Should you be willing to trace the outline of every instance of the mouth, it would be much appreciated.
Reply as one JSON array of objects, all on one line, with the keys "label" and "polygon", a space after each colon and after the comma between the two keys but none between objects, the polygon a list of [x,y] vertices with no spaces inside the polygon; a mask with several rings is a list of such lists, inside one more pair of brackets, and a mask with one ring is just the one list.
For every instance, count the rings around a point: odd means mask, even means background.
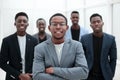
[{"label": "mouth", "polygon": [[26,28],[23,26],[18,27],[21,29],[22,29]]},{"label": "mouth", "polygon": [[40,30],[44,30],[44,28],[40,28]]},{"label": "mouth", "polygon": [[55,33],[59,34],[63,33],[63,31],[55,31]]},{"label": "mouth", "polygon": [[95,28],[95,30],[99,30],[101,28]]},{"label": "mouth", "polygon": [[72,22],[77,23],[79,21],[74,21]]}]

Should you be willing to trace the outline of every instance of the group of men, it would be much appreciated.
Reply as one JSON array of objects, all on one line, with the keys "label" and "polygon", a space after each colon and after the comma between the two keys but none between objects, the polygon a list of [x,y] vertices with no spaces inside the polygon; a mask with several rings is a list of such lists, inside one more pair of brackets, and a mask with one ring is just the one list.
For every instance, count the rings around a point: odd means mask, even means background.
[{"label": "group of men", "polygon": [[102,28],[104,24],[103,20],[101,15],[96,13],[92,14],[90,18],[90,25],[93,31],[92,33],[89,33],[89,31],[79,25],[79,12],[74,10],[71,14],[71,18],[72,26],[70,27],[68,26],[68,22],[66,17],[62,14],[61,13],[57,13],[51,16],[49,20],[49,23],[48,28],[51,33],[51,35],[47,34],[45,31],[46,26],[46,22],[43,18],[39,18],[36,22],[37,27],[39,31],[34,35],[32,36],[27,33],[26,30],[29,24],[28,21],[29,19],[27,14],[23,12],[16,13],[15,20],[14,26],[15,24],[17,31],[13,34],[9,36],[4,38],[2,44],[0,54],[0,66],[6,73],[6,80],[59,80],[112,80],[114,76],[115,72],[116,63],[117,55],[117,50],[116,46],[115,37],[109,34],[103,32]]}]

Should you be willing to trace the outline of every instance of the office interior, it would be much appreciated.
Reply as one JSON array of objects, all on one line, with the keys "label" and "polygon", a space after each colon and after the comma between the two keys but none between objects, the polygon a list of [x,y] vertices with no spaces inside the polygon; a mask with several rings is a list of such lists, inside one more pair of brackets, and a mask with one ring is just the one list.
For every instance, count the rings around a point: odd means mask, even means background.
[{"label": "office interior", "polygon": [[[16,30],[15,26],[14,25],[14,18],[16,14],[16,13],[21,12],[25,12],[28,14],[29,18],[29,27],[27,28],[27,32],[32,35],[37,32],[36,24],[36,20],[39,18],[44,18],[46,21],[48,26],[48,24],[50,16],[56,13],[62,13],[67,17],[69,26],[71,25],[70,17],[70,13],[75,10],[80,12],[80,19],[79,23],[80,25],[85,27],[89,29],[90,32],[92,32],[90,25],[90,21],[89,20],[90,16],[94,13],[98,13],[102,15],[104,23],[103,30],[105,32],[114,35],[116,39],[117,49],[117,63],[116,74],[114,78],[114,80],[119,80],[120,78],[118,75],[119,74],[120,74],[120,37],[120,0],[0,0],[0,49],[1,47],[2,39],[7,36],[14,33]],[[3,77],[0,77],[0,80],[4,80],[5,72],[0,69],[0,75]],[[46,32],[50,34],[49,30],[46,27]]]}]

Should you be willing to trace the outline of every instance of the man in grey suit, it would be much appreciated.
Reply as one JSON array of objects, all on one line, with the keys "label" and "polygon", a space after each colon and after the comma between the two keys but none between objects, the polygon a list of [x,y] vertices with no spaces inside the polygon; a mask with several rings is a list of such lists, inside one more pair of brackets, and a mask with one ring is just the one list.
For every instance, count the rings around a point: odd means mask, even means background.
[{"label": "man in grey suit", "polygon": [[32,69],[34,53],[34,48],[37,44],[37,40],[31,36],[32,35],[27,34],[26,30],[29,24],[28,23],[28,18],[27,14],[23,12],[20,12],[16,14],[15,18],[15,22],[14,24],[17,30],[14,34],[7,36],[9,37],[4,38],[2,44],[0,54],[0,66],[6,73],[6,79],[4,80],[31,80],[32,74]]},{"label": "man in grey suit", "polygon": [[49,25],[48,27],[52,35],[52,38],[48,39],[49,40],[42,42],[44,43],[38,44],[35,48],[35,52],[33,66],[33,80],[75,80],[86,79],[88,75],[88,68],[86,59],[84,53],[81,43],[73,40],[65,40],[64,36],[65,36],[66,31],[68,28],[67,24],[67,20],[65,16],[64,15],[60,13],[56,13],[51,17],[49,21]]},{"label": "man in grey suit", "polygon": [[92,33],[82,36],[81,41],[82,42],[85,53],[86,58],[88,63],[89,70],[89,72],[90,70],[89,75],[87,80],[112,80],[114,76],[115,72],[116,63],[117,55],[117,50],[116,46],[115,37],[106,33],[105,34],[102,30],[102,26],[103,28],[104,23],[102,19],[102,16],[96,13],[92,15],[91,14],[90,21],[91,24],[90,25],[93,30],[93,33]]},{"label": "man in grey suit", "polygon": [[45,32],[46,25],[46,21],[42,18],[40,18],[36,21],[36,25],[38,29],[38,33],[34,34],[33,37],[37,39],[38,43],[40,43],[52,37],[51,36],[51,35]]}]

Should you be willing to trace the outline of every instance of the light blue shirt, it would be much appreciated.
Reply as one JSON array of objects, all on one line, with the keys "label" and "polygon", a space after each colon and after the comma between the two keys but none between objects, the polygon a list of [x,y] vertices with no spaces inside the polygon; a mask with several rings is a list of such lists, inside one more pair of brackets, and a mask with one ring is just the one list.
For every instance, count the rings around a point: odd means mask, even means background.
[{"label": "light blue shirt", "polygon": [[[87,28],[83,27],[80,26],[80,27],[79,40],[80,42],[81,36],[82,36],[89,33],[89,30]],[[67,31],[65,37],[65,39],[72,39],[71,28],[71,26]]]}]

